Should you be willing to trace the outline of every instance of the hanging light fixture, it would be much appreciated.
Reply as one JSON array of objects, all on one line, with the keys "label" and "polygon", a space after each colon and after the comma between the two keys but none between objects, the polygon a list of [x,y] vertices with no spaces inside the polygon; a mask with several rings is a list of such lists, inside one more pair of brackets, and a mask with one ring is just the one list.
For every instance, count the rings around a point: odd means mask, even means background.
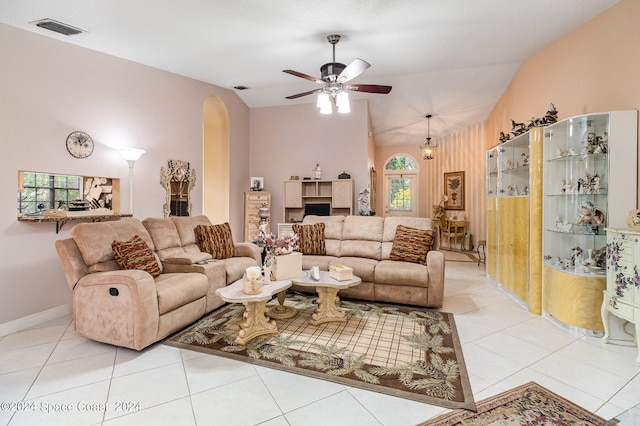
[{"label": "hanging light fixture", "polygon": [[428,125],[428,129],[426,141],[425,145],[420,145],[420,149],[424,160],[431,160],[435,158],[435,152],[437,148],[437,145],[432,145],[430,135],[430,118],[433,116],[430,114],[426,115]]},{"label": "hanging light fixture", "polygon": [[350,113],[350,103],[348,93],[342,89],[341,85],[336,86],[330,86],[320,93],[318,94],[316,106],[320,109],[320,114],[333,114],[333,104],[335,104],[339,113]]},{"label": "hanging light fixture", "polygon": [[342,91],[337,94],[336,99],[336,105],[339,113],[349,113],[350,111],[350,105],[349,100],[348,93],[344,91]]},{"label": "hanging light fixture", "polygon": [[322,114],[331,114],[332,112],[332,106],[330,97],[327,93],[323,92],[322,92],[318,94],[317,102],[317,106],[320,110],[321,115]]}]

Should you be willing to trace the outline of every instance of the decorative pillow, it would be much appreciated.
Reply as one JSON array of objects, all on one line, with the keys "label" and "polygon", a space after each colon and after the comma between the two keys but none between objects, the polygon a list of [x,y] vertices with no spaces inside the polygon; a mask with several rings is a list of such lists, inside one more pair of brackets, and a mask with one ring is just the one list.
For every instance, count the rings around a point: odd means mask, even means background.
[{"label": "decorative pillow", "polygon": [[299,250],[302,254],[311,255],[326,255],[325,234],[325,223],[317,223],[315,224],[305,225],[293,224],[292,229],[299,237],[298,246],[299,244]]},{"label": "decorative pillow", "polygon": [[154,278],[160,275],[161,271],[157,260],[152,251],[143,239],[140,236],[136,235],[127,241],[112,241],[112,247],[113,255],[120,269],[138,269],[143,270],[151,274]]},{"label": "decorative pillow", "polygon": [[432,248],[434,235],[432,230],[423,230],[401,225],[397,225],[396,231],[390,255],[390,260],[406,261],[426,265],[426,255]]},{"label": "decorative pillow", "polygon": [[231,229],[229,223],[225,222],[224,224],[210,225],[200,225],[196,226],[195,231],[198,238],[201,250],[210,254],[213,259],[224,259],[234,257],[236,253],[232,237]]}]

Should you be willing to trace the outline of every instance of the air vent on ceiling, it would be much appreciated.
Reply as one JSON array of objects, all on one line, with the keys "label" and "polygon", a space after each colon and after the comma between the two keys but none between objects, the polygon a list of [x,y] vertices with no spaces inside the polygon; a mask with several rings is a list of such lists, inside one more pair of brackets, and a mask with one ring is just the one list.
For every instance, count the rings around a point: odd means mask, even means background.
[{"label": "air vent on ceiling", "polygon": [[238,85],[240,86],[233,86],[234,89],[239,90],[247,90],[249,87],[242,85]]},{"label": "air vent on ceiling", "polygon": [[43,19],[30,23],[39,27],[61,34],[69,36],[70,35],[75,35],[81,33],[85,31],[79,29],[57,21],[50,19]]}]

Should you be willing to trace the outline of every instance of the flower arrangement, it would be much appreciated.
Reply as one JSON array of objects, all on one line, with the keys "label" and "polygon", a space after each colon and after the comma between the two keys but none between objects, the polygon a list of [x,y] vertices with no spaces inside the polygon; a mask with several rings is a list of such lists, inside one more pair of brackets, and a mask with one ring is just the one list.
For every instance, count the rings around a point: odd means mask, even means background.
[{"label": "flower arrangement", "polygon": [[445,204],[448,200],[449,198],[446,194],[442,196],[442,198],[440,202],[437,206],[433,206],[433,219],[440,219],[445,213]]},{"label": "flower arrangement", "polygon": [[278,238],[273,234],[269,234],[261,233],[253,242],[259,246],[264,248],[265,254],[265,266],[271,266],[273,256],[276,256],[288,254],[298,249],[298,244],[299,236],[294,233]]}]

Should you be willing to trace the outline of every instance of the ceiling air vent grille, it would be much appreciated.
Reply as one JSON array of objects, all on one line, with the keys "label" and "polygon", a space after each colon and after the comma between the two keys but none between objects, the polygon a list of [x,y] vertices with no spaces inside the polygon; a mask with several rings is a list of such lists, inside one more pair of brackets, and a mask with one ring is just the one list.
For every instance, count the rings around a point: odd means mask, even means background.
[{"label": "ceiling air vent grille", "polygon": [[42,19],[31,23],[41,28],[49,30],[66,36],[79,34],[84,31],[79,29],[57,21],[50,19]]}]

